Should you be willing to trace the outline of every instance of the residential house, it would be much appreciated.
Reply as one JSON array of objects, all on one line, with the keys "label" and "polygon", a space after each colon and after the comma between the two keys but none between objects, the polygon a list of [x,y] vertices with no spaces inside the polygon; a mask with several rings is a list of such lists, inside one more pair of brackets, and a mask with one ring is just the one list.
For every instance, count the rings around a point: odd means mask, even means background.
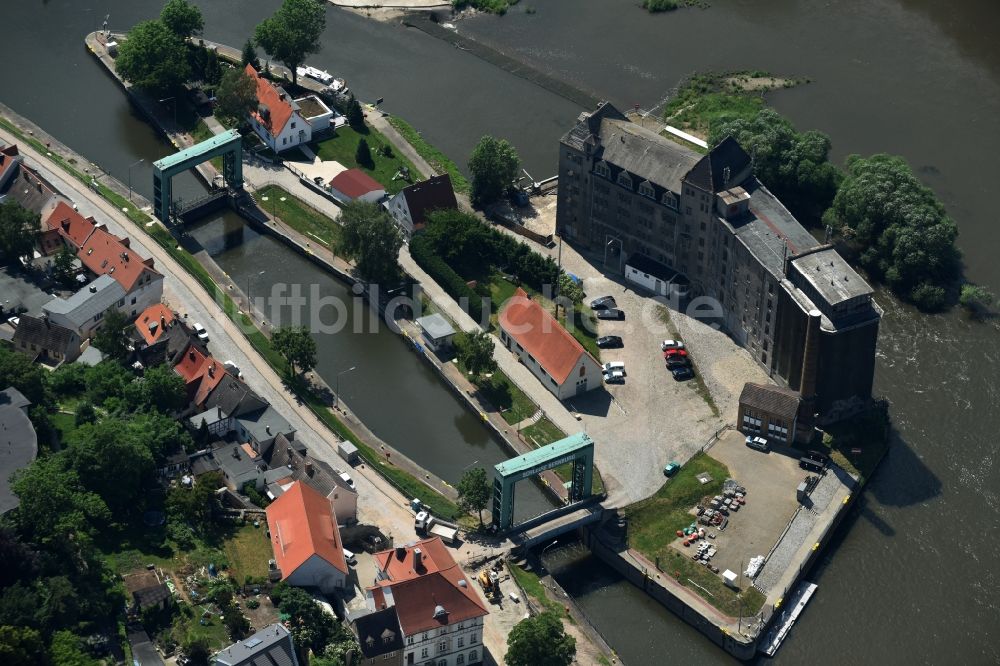
[{"label": "residential house", "polygon": [[603,386],[600,363],[564,328],[540,305],[529,297],[523,289],[518,288],[504,306],[499,315],[500,339],[507,349],[517,354],[521,361],[542,383],[552,393],[563,400]]},{"label": "residential house", "polygon": [[[279,435],[289,440],[294,439],[295,430],[282,415],[241,380],[222,369],[217,382],[205,393],[206,384],[204,379],[193,403],[205,410],[189,418],[191,428],[199,429],[203,420],[212,434],[220,437],[232,433],[242,441],[248,442],[258,454],[264,454],[270,449]],[[198,399],[204,393],[204,400]]]},{"label": "residential house", "polygon": [[191,342],[177,359],[173,369],[178,374],[185,380],[189,402],[197,409],[203,409],[209,395],[227,374],[223,365],[210,356],[201,344]]},{"label": "residential house", "polygon": [[317,588],[326,595],[351,585],[348,581],[348,567],[345,557],[335,514],[331,503],[324,495],[301,482],[297,482],[265,509],[275,560],[283,581],[295,586]]},{"label": "residential house", "polygon": [[58,243],[39,242],[44,245],[41,250],[43,254],[48,255],[56,253],[64,245],[76,253],[83,247],[87,240],[97,227],[96,221],[92,217],[86,218],[65,201],[59,201],[47,217],[42,219],[43,237],[54,236]]},{"label": "residential house", "polygon": [[81,338],[75,330],[62,326],[44,314],[40,317],[34,317],[23,313],[13,335],[13,343],[16,350],[38,360],[58,365],[64,362],[72,362],[80,356]]},{"label": "residential house", "polygon": [[360,169],[352,168],[341,172],[331,179],[329,183],[330,192],[335,198],[344,203],[358,200],[373,203],[378,203],[384,199],[386,195],[384,186]]},{"label": "residential house", "polygon": [[445,173],[408,186],[390,198],[384,205],[388,211],[407,237],[425,227],[428,213],[443,209],[457,209],[458,205],[449,175]]},{"label": "residential house", "polygon": [[214,460],[228,487],[237,492],[241,492],[246,484],[252,484],[256,490],[261,491],[266,486],[265,477],[268,467],[261,457],[246,443],[241,444],[230,441],[218,443],[211,451],[211,456]]},{"label": "residential house", "polygon": [[130,646],[133,660],[132,666],[164,666],[165,663],[145,630],[138,623],[134,623],[128,626],[127,638]]},{"label": "residential house", "polygon": [[163,275],[153,268],[154,262],[152,258],[144,259],[137,255],[129,248],[130,242],[128,238],[118,238],[101,227],[96,227],[78,251],[78,257],[84,266],[95,275],[110,275],[125,289],[125,301],[121,309],[124,314],[133,318],[150,306],[161,301],[163,286]]},{"label": "residential house", "polygon": [[362,655],[361,663],[370,666],[404,666],[404,642],[395,605],[356,617],[351,621],[351,627],[357,638]]},{"label": "residential house", "polygon": [[[723,328],[776,380],[811,401],[810,413],[826,423],[849,415],[870,401],[881,310],[873,299],[873,290],[832,247],[815,239],[755,175],[752,157],[730,136],[703,155],[629,120],[611,104],[603,103],[593,112],[583,113],[560,141],[557,234],[586,251],[604,253],[611,265],[619,264],[629,255],[643,255],[681,274],[689,281],[691,296],[706,296],[721,307]],[[809,386],[804,382],[807,337],[813,311],[819,315],[814,344],[816,371]]]},{"label": "residential house", "polygon": [[250,125],[267,146],[277,153],[299,145],[309,143],[315,134],[328,130],[335,114],[315,94],[293,100],[281,86],[276,85],[261,77],[251,65],[247,65],[244,71],[255,80],[258,105],[249,115]]},{"label": "residential house", "polygon": [[301,481],[327,497],[333,507],[335,515],[340,525],[350,524],[357,521],[358,492],[339,476],[336,470],[323,461],[310,457],[304,445],[296,440],[289,440],[280,434],[276,439],[267,461],[272,469],[285,469],[288,476],[267,485],[267,496],[273,500],[281,496],[297,481]]},{"label": "residential house", "polygon": [[0,515],[4,514],[19,505],[19,500],[10,487],[10,478],[13,473],[29,465],[37,456],[37,435],[27,411],[32,403],[15,388],[10,387],[0,392]]},{"label": "residential house", "polygon": [[207,349],[186,324],[167,308],[159,304],[155,304],[142,312],[136,320],[136,329],[133,334],[133,351],[130,362],[141,367],[150,367],[165,363],[172,367],[181,361],[185,352],[192,348],[205,357],[208,353]]},{"label": "residential house", "polygon": [[161,303],[155,303],[142,311],[135,321],[135,327],[142,341],[148,346],[154,345],[162,339],[170,326],[174,323],[176,318],[173,312]]},{"label": "residential house", "polygon": [[126,592],[132,601],[129,613],[136,614],[151,608],[167,608],[172,602],[172,595],[167,585],[156,570],[152,568],[123,576]]},{"label": "residential house", "polygon": [[292,635],[282,623],[274,623],[215,654],[212,661],[215,666],[300,666]]},{"label": "residential house", "polygon": [[4,178],[7,182],[6,190],[0,189],[3,194],[2,199],[14,201],[24,208],[37,214],[44,220],[60,201],[65,201],[53,185],[32,168],[23,163],[18,155],[12,156],[7,155],[3,161]]},{"label": "residential house", "polygon": [[43,306],[43,312],[54,323],[77,332],[82,339],[90,338],[101,326],[108,311],[115,309],[122,310],[126,308],[126,292],[112,276],[101,275],[66,299],[58,297],[54,298]]},{"label": "residential house", "polygon": [[[16,144],[11,144],[0,147],[0,195],[5,192],[6,188],[12,181],[18,172],[18,168],[23,161]],[[0,196],[1,201],[3,196]]]},{"label": "residential house", "polygon": [[437,666],[466,666],[479,663],[485,658],[482,643],[484,617],[490,613],[476,590],[474,583],[456,563],[439,537],[435,537],[375,554],[377,571],[375,585],[366,589],[366,606],[373,612],[395,608],[404,645],[404,664],[433,664]]}]

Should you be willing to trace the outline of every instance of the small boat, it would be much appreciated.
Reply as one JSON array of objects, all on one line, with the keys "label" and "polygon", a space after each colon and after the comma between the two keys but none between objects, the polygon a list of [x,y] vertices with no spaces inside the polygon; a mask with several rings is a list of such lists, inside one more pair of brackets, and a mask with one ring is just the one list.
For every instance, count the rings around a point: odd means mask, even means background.
[{"label": "small boat", "polygon": [[302,76],[310,78],[320,82],[324,84],[329,85],[334,82],[334,77],[327,72],[310,66],[306,66],[296,68],[296,72],[298,76]]},{"label": "small boat", "polygon": [[335,78],[328,84],[327,89],[332,93],[338,95],[346,95],[349,91],[345,79],[341,78]]}]

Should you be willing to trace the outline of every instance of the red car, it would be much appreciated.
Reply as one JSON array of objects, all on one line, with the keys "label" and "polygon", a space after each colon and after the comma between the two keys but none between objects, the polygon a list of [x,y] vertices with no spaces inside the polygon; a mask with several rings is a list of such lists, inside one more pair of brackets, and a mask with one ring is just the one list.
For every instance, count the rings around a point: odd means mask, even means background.
[{"label": "red car", "polygon": [[688,354],[685,349],[679,349],[676,348],[672,349],[668,349],[663,352],[663,358],[680,357],[686,357]]}]

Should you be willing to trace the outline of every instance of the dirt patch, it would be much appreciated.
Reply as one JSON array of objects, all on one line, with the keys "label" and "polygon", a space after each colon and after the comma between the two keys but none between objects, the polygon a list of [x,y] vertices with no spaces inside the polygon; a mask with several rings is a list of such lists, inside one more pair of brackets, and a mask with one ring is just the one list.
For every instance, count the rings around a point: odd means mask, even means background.
[{"label": "dirt patch", "polygon": [[768,76],[734,76],[724,79],[725,83],[742,90],[747,91],[766,91],[784,88],[790,88],[802,82],[796,79]]}]

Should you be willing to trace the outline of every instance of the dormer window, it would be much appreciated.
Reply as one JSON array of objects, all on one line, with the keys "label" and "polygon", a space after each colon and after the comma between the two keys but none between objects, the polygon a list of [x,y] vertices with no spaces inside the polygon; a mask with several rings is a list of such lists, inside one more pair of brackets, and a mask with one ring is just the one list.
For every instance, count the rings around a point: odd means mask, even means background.
[{"label": "dormer window", "polygon": [[639,194],[651,198],[655,198],[655,193],[653,188],[651,184],[647,181],[643,181],[639,186]]},{"label": "dormer window", "polygon": [[610,170],[605,162],[601,161],[596,164],[594,168],[595,174],[604,178],[610,178]]},{"label": "dormer window", "polygon": [[632,189],[632,180],[628,173],[623,171],[618,174],[617,183],[621,186],[628,189]]},{"label": "dormer window", "polygon": [[678,197],[673,193],[668,191],[664,193],[664,194],[661,200],[664,205],[669,208],[674,210],[678,210]]}]

